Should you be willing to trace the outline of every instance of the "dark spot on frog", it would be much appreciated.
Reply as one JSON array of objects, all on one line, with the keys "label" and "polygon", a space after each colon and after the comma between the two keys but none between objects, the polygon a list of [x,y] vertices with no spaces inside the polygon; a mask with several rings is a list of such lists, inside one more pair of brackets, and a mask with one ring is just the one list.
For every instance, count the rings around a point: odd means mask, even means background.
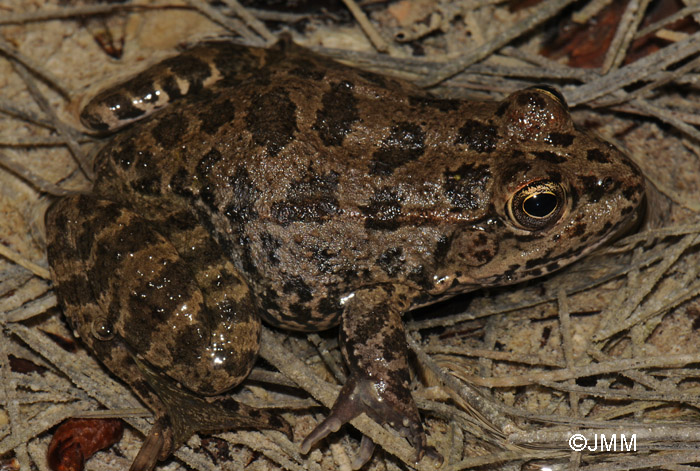
[{"label": "dark spot on frog", "polygon": [[567,160],[565,157],[557,155],[556,153],[549,151],[541,151],[539,152],[533,152],[533,155],[538,159],[543,160],[550,163],[557,164],[566,162]]},{"label": "dark spot on frog", "polygon": [[130,186],[138,193],[148,196],[159,196],[161,193],[162,175],[158,169],[157,165],[150,161],[151,157],[150,153],[145,152],[140,155],[137,171],[139,177],[131,181]]},{"label": "dark spot on frog", "polygon": [[530,269],[550,263],[551,260],[550,255],[550,251],[549,251],[542,257],[536,258],[528,260],[525,265],[525,269]]},{"label": "dark spot on frog", "polygon": [[[233,274],[233,273],[226,269],[221,269],[219,273],[220,277],[217,283],[224,286],[238,286],[244,283],[239,278]],[[232,310],[238,309],[238,306],[230,306]],[[236,312],[235,310],[231,312]],[[221,261],[219,258],[219,262]]]},{"label": "dark spot on frog", "polygon": [[400,227],[400,218],[402,206],[400,200],[395,191],[385,188],[376,190],[374,195],[371,197],[368,205],[358,207],[366,218],[364,226],[368,229],[394,231]]},{"label": "dark spot on frog", "polygon": [[318,304],[317,308],[320,314],[322,314],[324,318],[334,319],[340,316],[340,314],[342,311],[342,307],[340,304],[338,296],[326,296],[321,299]]},{"label": "dark spot on frog", "polygon": [[[221,250],[217,243],[212,239],[195,245],[192,245],[191,250],[184,251],[180,255],[185,261],[191,264],[196,264],[201,267],[217,267],[221,262],[223,255]],[[234,279],[234,285],[238,284]]]},{"label": "dark spot on frog", "polygon": [[498,107],[494,113],[495,117],[501,117],[505,115],[508,110],[510,106],[510,101],[503,101]]},{"label": "dark spot on frog", "polygon": [[202,202],[207,205],[211,211],[215,213],[218,212],[218,207],[216,203],[216,196],[214,192],[214,187],[211,185],[204,185],[199,191],[199,196]]},{"label": "dark spot on frog", "polygon": [[333,273],[335,270],[335,265],[333,262],[333,260],[337,255],[327,248],[315,247],[311,247],[312,258],[316,264],[317,270],[321,273]]},{"label": "dark spot on frog", "polygon": [[570,249],[564,252],[557,257],[556,256],[556,260],[565,259],[573,257],[576,257],[580,255],[586,247],[585,245],[581,245],[580,247]]},{"label": "dark spot on frog", "polygon": [[623,190],[623,196],[627,199],[631,201],[635,199],[634,197],[639,194],[642,194],[644,191],[644,185],[640,184],[640,185],[629,186]]},{"label": "dark spot on frog", "polygon": [[217,238],[225,253],[238,253],[239,261],[244,270],[250,272],[254,276],[259,276],[259,272],[257,267],[253,260],[252,253],[252,241],[247,235],[240,235],[238,239],[238,244],[234,245],[228,237],[223,237]]},{"label": "dark spot on frog", "polygon": [[362,71],[358,71],[358,75],[363,78],[369,82],[382,88],[388,88],[388,82],[392,80],[387,77],[368,71],[360,70]]},{"label": "dark spot on frog", "polygon": [[312,309],[310,307],[300,303],[292,303],[288,305],[288,309],[291,316],[287,316],[297,324],[304,326],[310,324],[310,320],[314,317]]},{"label": "dark spot on frog", "polygon": [[239,72],[247,69],[251,70],[257,59],[247,48],[238,46],[232,46],[229,44],[213,43],[217,50],[216,54],[213,61],[215,66],[223,76],[221,80],[221,86],[233,86],[239,82]]},{"label": "dark spot on frog", "polygon": [[487,262],[491,260],[495,255],[495,252],[490,250],[479,250],[474,252],[474,257],[478,262],[482,264]]},{"label": "dark spot on frog", "polygon": [[98,132],[106,132],[111,130],[110,124],[104,120],[102,116],[98,115],[85,111],[83,111],[80,116],[81,120],[87,128],[92,129]]},{"label": "dark spot on frog", "polygon": [[[239,410],[240,406],[238,402],[229,397],[225,397],[217,400],[217,402],[227,409],[235,412]],[[248,413],[252,416],[257,417],[261,416],[257,410],[253,410]]]},{"label": "dark spot on frog", "polygon": [[408,97],[410,105],[416,107],[424,107],[433,108],[443,112],[457,110],[462,105],[458,100],[448,99],[442,99],[431,96],[420,96],[412,95]]},{"label": "dark spot on frog", "polygon": [[599,149],[591,149],[587,151],[586,156],[587,160],[594,162],[601,163],[610,163],[610,157],[605,153]]},{"label": "dark spot on frog", "polygon": [[584,193],[588,195],[588,198],[591,203],[596,203],[607,193],[616,189],[619,183],[611,177],[607,177],[601,180],[598,176],[581,176],[580,179],[583,185]]},{"label": "dark spot on frog", "polygon": [[626,166],[632,171],[631,173],[635,175],[639,175],[640,171],[638,167],[631,160],[627,159],[624,159],[619,162],[620,163]]},{"label": "dark spot on frog", "polygon": [[179,168],[173,175],[170,181],[169,186],[174,194],[187,198],[191,198],[193,196],[193,192],[189,186],[192,181],[192,177],[189,171],[184,168]]},{"label": "dark spot on frog", "polygon": [[[95,210],[94,200],[88,197],[80,197],[81,206],[79,208],[81,216],[96,214],[99,216],[92,217],[81,232],[76,237],[75,246],[82,259],[88,259],[96,241],[95,234],[100,234],[105,233],[106,229],[114,227],[115,223],[120,217],[122,212],[117,205],[112,204],[106,205],[101,207],[99,212]],[[134,226],[134,230],[138,230],[139,226]]]},{"label": "dark spot on frog", "polygon": [[[195,360],[192,355],[192,351],[198,348],[198,346],[203,345],[207,340],[201,329],[195,328],[189,329],[178,329],[178,333],[172,340],[174,345],[187,345],[189,348],[173,348],[168,350],[173,359],[173,365],[182,366],[190,365]],[[206,372],[201,372],[195,369],[188,369],[192,375],[198,378],[196,382],[200,391],[215,390],[210,382],[205,380],[205,376]],[[148,344],[143,347],[149,348]],[[151,336],[156,332],[154,331]],[[204,309],[203,305],[201,308]]]},{"label": "dark spot on frog", "polygon": [[379,147],[374,153],[370,162],[370,173],[374,175],[390,175],[398,168],[406,164],[419,158],[424,152],[424,145],[425,134],[420,125],[406,121],[395,124],[388,135],[380,141]]},{"label": "dark spot on frog", "polygon": [[113,163],[119,168],[123,170],[127,170],[133,165],[134,159],[137,155],[137,151],[132,141],[127,141],[121,148],[112,150],[110,153],[110,157]]},{"label": "dark spot on frog", "polygon": [[300,78],[316,82],[320,82],[325,76],[325,69],[317,67],[313,62],[306,59],[297,59],[295,62],[295,67],[290,70],[289,73]]},{"label": "dark spot on frog", "polygon": [[272,206],[271,211],[274,218],[282,225],[287,225],[293,222],[311,222],[322,223],[341,212],[336,193],[339,177],[336,172],[330,172],[324,176],[312,172],[303,179],[292,182],[289,186],[286,200],[275,202]]},{"label": "dark spot on frog", "polygon": [[463,126],[459,129],[455,144],[466,144],[469,150],[480,153],[492,152],[500,139],[497,129],[493,126],[484,124],[478,121],[472,120],[467,120]]},{"label": "dark spot on frog", "polygon": [[488,165],[468,164],[463,164],[455,171],[445,170],[444,175],[445,181],[443,190],[445,194],[458,211],[463,210],[474,210],[483,206],[489,198],[487,191],[488,184],[491,179],[491,173]]},{"label": "dark spot on frog", "polygon": [[[110,101],[110,108],[119,120],[132,120],[138,118],[144,114],[144,111],[134,106],[131,99],[125,94],[114,94],[112,99]],[[94,117],[86,115],[85,119],[90,125],[96,129],[102,129],[104,124],[100,122],[102,118]],[[94,122],[98,118],[100,121]]]},{"label": "dark spot on frog", "polygon": [[383,252],[377,260],[379,266],[388,276],[392,277],[400,272],[405,262],[403,255],[403,249],[400,247],[393,247]]},{"label": "dark spot on frog", "polygon": [[452,242],[453,238],[443,235],[437,240],[434,251],[434,256],[436,264],[439,265],[445,261],[446,257],[449,252]]},{"label": "dark spot on frog", "polygon": [[[270,316],[269,312],[270,313],[280,313],[280,307],[278,301],[280,297],[276,290],[266,287],[263,293],[258,297],[260,305],[265,315]],[[266,318],[272,320],[274,326],[275,321],[275,317],[271,316]]]},{"label": "dark spot on frog", "polygon": [[221,126],[231,122],[235,116],[235,107],[231,100],[226,100],[210,103],[205,111],[201,112],[198,116],[201,121],[200,129],[204,132],[211,136],[217,132]]},{"label": "dark spot on frog", "polygon": [[[385,304],[373,306],[371,311],[360,319],[353,319],[351,336],[355,338],[370,339],[378,335],[385,328],[387,323],[384,316],[378,314],[389,311],[392,307]],[[348,333],[345,328],[345,324],[339,329],[340,345],[353,345],[348,337]],[[348,356],[352,357],[354,352],[349,349]],[[385,347],[386,343],[382,342]]]},{"label": "dark spot on frog", "polygon": [[542,275],[542,270],[538,268],[537,269],[531,270],[527,272],[528,276],[534,277],[538,277]]},{"label": "dark spot on frog", "polygon": [[345,81],[331,84],[330,90],[323,95],[322,102],[322,108],[318,110],[313,128],[317,131],[323,143],[327,146],[338,146],[342,145],[344,138],[351,130],[353,123],[359,120],[359,113],[357,107],[357,99],[353,94],[354,85],[350,82]]},{"label": "dark spot on frog", "polygon": [[214,168],[215,164],[222,160],[222,155],[220,151],[213,147],[210,151],[205,154],[198,162],[195,169],[199,177],[200,177],[204,180],[208,179],[214,173]]},{"label": "dark spot on frog", "polygon": [[474,246],[476,247],[480,247],[485,245],[488,243],[489,239],[485,234],[481,233],[479,234],[478,234],[474,240]]},{"label": "dark spot on frog", "polygon": [[277,254],[277,250],[281,247],[281,241],[273,236],[268,232],[263,232],[261,236],[261,240],[263,249],[267,254],[267,258],[272,266],[276,266],[279,264],[280,260]]},{"label": "dark spot on frog", "polygon": [[574,140],[574,134],[564,133],[552,132],[544,140],[550,142],[553,146],[560,147],[567,147],[571,145]]},{"label": "dark spot on frog", "polygon": [[283,293],[288,294],[293,293],[297,295],[298,301],[302,303],[307,303],[313,299],[312,291],[310,287],[304,281],[301,277],[295,276],[286,281],[283,286]]},{"label": "dark spot on frog", "polygon": [[559,269],[560,267],[559,263],[557,262],[553,262],[549,264],[545,266],[545,268],[547,272],[552,272]]},{"label": "dark spot on frog", "polygon": [[161,80],[161,86],[168,96],[168,99],[171,101],[177,100],[183,96],[179,86],[175,77],[171,75],[167,75],[164,79]]},{"label": "dark spot on frog", "polygon": [[[61,281],[56,287],[59,292],[61,299],[65,299],[66,304],[76,306],[83,304],[86,294],[92,292],[92,287],[85,273],[79,273]],[[73,325],[72,328],[77,328],[77,325]],[[71,321],[70,317],[66,318]],[[61,257],[65,255],[60,254]]]},{"label": "dark spot on frog", "polygon": [[546,109],[547,104],[545,99],[540,93],[532,92],[528,92],[519,94],[516,99],[516,103],[521,107],[525,109],[532,107],[536,107],[540,110]]},{"label": "dark spot on frog", "polygon": [[503,167],[499,170],[502,176],[502,182],[509,183],[517,179],[518,176],[524,175],[531,169],[531,165],[526,161],[524,153],[518,150],[514,150],[511,154],[508,160],[508,163],[504,163]]},{"label": "dark spot on frog", "polygon": [[233,189],[233,194],[228,200],[233,202],[224,208],[224,213],[231,222],[236,224],[240,224],[257,219],[259,213],[253,208],[256,201],[260,194],[260,190],[255,186],[251,180],[247,170],[243,165],[238,165],[235,170],[233,175],[229,178],[228,187]]},{"label": "dark spot on frog", "polygon": [[519,270],[521,266],[518,264],[511,264],[503,273],[503,277],[499,279],[505,279],[507,280],[512,278],[515,273]]},{"label": "dark spot on frog", "polygon": [[576,211],[579,200],[579,194],[578,190],[574,187],[569,187],[567,192],[568,198],[570,202],[570,210],[571,212]]},{"label": "dark spot on frog", "polygon": [[130,89],[132,95],[139,98],[139,100],[145,103],[152,104],[157,103],[162,98],[160,94],[154,93],[154,88],[152,80],[143,80],[139,81],[134,81]]},{"label": "dark spot on frog", "polygon": [[176,146],[182,141],[182,137],[187,131],[187,120],[177,112],[172,112],[161,117],[157,124],[153,127],[152,132],[153,136],[159,145],[164,149],[170,149]]},{"label": "dark spot on frog", "polygon": [[585,234],[585,231],[587,226],[585,223],[579,222],[572,228],[571,232],[571,236],[575,237],[579,237]]},{"label": "dark spot on frog", "polygon": [[537,239],[541,237],[541,235],[534,233],[524,234],[508,233],[503,235],[503,240],[512,239],[518,242],[523,243],[527,243]]},{"label": "dark spot on frog", "polygon": [[552,171],[551,170],[548,174],[549,179],[554,182],[557,183],[561,183],[563,180],[562,176],[560,172]]},{"label": "dark spot on frog", "polygon": [[271,88],[267,93],[254,95],[245,120],[256,144],[265,147],[270,156],[276,156],[286,145],[294,140],[294,136],[297,131],[296,106],[290,99],[288,91],[281,87]]},{"label": "dark spot on frog", "polygon": [[104,276],[113,278],[114,275],[113,266],[119,263],[119,259],[118,254],[124,257],[130,254],[139,252],[144,247],[154,246],[160,243],[158,240],[158,234],[153,228],[152,224],[142,219],[138,218],[132,220],[123,227],[119,227],[119,237],[111,238],[108,240],[101,240],[95,250],[100,252],[95,254],[95,259],[102,261],[105,265],[101,268],[104,272]]},{"label": "dark spot on frog", "polygon": [[[66,212],[60,211],[57,215],[51,214],[58,210],[60,200],[56,200],[50,205],[45,214],[45,223],[49,223],[55,228],[57,232],[62,234],[66,234],[68,230],[68,218],[65,213]],[[50,246],[46,247],[50,249]]]},{"label": "dark spot on frog", "polygon": [[166,60],[162,63],[171,70],[174,75],[181,79],[187,80],[189,84],[188,94],[198,93],[203,87],[203,81],[207,79],[211,74],[209,64],[191,55],[181,55]]},{"label": "dark spot on frog", "polygon": [[[153,391],[148,383],[144,380],[137,380],[132,383],[130,383],[130,387],[134,389],[134,391],[141,397],[150,397],[153,395]],[[109,356],[114,352],[105,352]],[[129,363],[133,363],[133,360],[130,360]]]},{"label": "dark spot on frog", "polygon": [[[426,291],[431,290],[434,286],[432,278],[423,265],[419,265],[411,268],[408,274],[408,279],[415,283]],[[416,303],[420,305],[420,302]]]}]

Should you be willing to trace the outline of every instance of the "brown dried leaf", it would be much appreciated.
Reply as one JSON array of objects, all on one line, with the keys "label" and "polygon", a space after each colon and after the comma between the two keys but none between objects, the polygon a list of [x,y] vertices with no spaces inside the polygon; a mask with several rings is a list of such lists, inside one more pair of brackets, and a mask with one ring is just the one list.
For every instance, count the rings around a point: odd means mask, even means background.
[{"label": "brown dried leaf", "polygon": [[59,426],[53,437],[48,449],[47,458],[49,466],[53,471],[82,471],[86,460],[98,451],[110,447],[121,439],[123,431],[123,422],[119,419],[69,419]]}]

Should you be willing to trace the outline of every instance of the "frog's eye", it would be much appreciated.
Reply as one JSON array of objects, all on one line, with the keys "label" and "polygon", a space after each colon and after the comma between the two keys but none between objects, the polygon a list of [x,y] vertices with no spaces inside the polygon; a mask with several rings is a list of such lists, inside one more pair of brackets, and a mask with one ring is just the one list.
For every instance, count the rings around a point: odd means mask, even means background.
[{"label": "frog's eye", "polygon": [[104,341],[108,341],[115,337],[114,330],[112,324],[106,319],[102,317],[97,317],[92,323],[91,330],[94,337],[99,340]]},{"label": "frog's eye", "polygon": [[563,95],[556,88],[545,85],[536,85],[538,86],[529,87],[529,89],[537,91],[548,96],[556,101],[564,107],[562,108],[568,109],[568,105]]},{"label": "frog's eye", "polygon": [[546,180],[533,182],[521,188],[512,195],[507,204],[507,211],[510,218],[517,227],[528,230],[537,230],[542,229],[556,222],[561,214],[565,203],[566,193],[559,183]]}]

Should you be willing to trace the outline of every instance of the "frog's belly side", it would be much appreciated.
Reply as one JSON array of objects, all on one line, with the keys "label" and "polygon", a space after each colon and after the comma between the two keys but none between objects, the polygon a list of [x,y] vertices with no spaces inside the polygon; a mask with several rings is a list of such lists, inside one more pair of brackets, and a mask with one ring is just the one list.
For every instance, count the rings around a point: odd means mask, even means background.
[{"label": "frog's belly side", "polygon": [[390,231],[368,231],[359,221],[337,218],[320,224],[295,222],[285,226],[269,221],[250,222],[243,231],[242,244],[231,244],[234,262],[245,275],[266,321],[271,324],[295,330],[311,331],[328,329],[338,323],[342,310],[341,299],[359,288],[386,283],[397,283],[407,285],[417,290],[428,290],[432,288],[436,248],[444,237],[438,227],[405,227]]}]

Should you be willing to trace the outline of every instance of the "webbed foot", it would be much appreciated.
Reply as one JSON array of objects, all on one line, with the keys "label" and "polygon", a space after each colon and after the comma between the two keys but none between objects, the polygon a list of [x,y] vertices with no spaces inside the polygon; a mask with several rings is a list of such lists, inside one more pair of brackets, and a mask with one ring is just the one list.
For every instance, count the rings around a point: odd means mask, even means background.
[{"label": "webbed foot", "polygon": [[197,433],[207,434],[243,428],[279,430],[292,440],[292,428],[284,419],[265,410],[251,407],[231,399],[222,399],[211,401],[182,389],[173,381],[159,374],[146,364],[134,358],[147,383],[157,395],[163,407],[163,411],[158,411],[156,422],[150,431],[129,471],[151,471],[158,460],[163,460],[185,443],[191,436]]},{"label": "webbed foot", "polygon": [[[339,430],[341,426],[363,413],[380,424],[388,424],[408,440],[416,450],[416,462],[420,461],[426,455],[442,463],[442,458],[433,447],[427,445],[426,435],[421,424],[417,409],[409,393],[407,401],[395,401],[396,398],[405,397],[408,391],[387,391],[392,387],[386,383],[379,384],[371,379],[358,378],[359,375],[353,375],[341,390],[329,414],[304,440],[301,445],[301,453],[307,454],[312,446],[330,434]],[[363,436],[359,451],[352,463],[353,469],[359,469],[371,459],[375,446],[370,438]]]}]

